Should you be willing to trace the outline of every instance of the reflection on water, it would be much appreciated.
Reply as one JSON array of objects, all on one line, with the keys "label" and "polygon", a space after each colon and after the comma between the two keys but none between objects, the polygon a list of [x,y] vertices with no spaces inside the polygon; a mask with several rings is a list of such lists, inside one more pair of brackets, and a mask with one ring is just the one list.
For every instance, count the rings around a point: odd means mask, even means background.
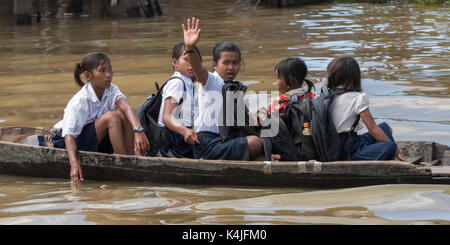
[{"label": "reflection on water", "polygon": [[[371,110],[377,120],[391,123],[396,139],[431,140],[450,145],[450,105],[449,100],[450,82],[448,30],[449,8],[419,6],[408,4],[393,5],[373,4],[329,4],[280,9],[254,8],[237,1],[189,0],[161,2],[165,16],[153,19],[54,17],[43,17],[42,23],[29,26],[12,26],[9,18],[0,16],[0,126],[14,125],[50,127],[61,119],[65,105],[77,90],[73,80],[73,67],[87,52],[98,51],[108,53],[115,73],[114,81],[127,96],[131,105],[136,108],[154,88],[153,81],[165,81],[173,72],[170,63],[172,47],[182,39],[181,25],[187,17],[195,15],[201,19],[202,37],[199,46],[207,66],[211,63],[211,50],[217,41],[230,40],[237,42],[241,48],[245,64],[237,79],[246,82],[252,91],[272,91],[275,79],[273,68],[281,59],[291,56],[301,56],[308,66],[310,79],[323,84],[327,65],[334,57],[345,54],[354,56],[361,65],[364,91],[370,96]],[[448,223],[449,191],[446,186],[382,186],[326,191],[316,191],[297,189],[220,188],[184,186],[150,186],[122,183],[107,183],[85,182],[79,192],[73,193],[67,180],[46,180],[0,176],[0,224],[231,224],[391,224]]]},{"label": "reflection on water", "polygon": [[[187,186],[147,186],[143,184],[122,183],[103,183],[91,181],[83,183],[81,190],[72,192],[69,182],[62,180],[47,182],[42,179],[0,176],[1,193],[0,198],[0,224],[450,224],[450,187],[438,185],[387,185],[331,190],[238,188]],[[106,184],[108,188],[101,188]]]}]

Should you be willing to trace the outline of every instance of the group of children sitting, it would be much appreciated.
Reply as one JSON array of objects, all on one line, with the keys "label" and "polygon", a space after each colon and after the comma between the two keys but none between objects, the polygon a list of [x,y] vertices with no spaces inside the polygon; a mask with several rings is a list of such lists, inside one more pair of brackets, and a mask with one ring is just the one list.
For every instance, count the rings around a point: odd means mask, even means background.
[{"label": "group of children sitting", "polygon": [[[219,115],[222,104],[222,87],[225,80],[235,80],[239,72],[242,58],[239,47],[234,42],[220,42],[213,48],[213,73],[202,65],[202,58],[197,47],[200,37],[199,19],[194,18],[187,20],[187,25],[182,25],[185,40],[174,47],[172,59],[174,70],[173,78],[168,81],[162,92],[162,102],[158,119],[158,126],[169,128],[171,147],[176,156],[199,159],[254,160],[262,159],[264,153],[261,138],[255,135],[230,138],[225,141],[219,135]],[[126,98],[116,85],[112,84],[113,72],[109,58],[103,53],[90,53],[76,66],[74,73],[75,81],[81,88],[72,98],[65,108],[63,120],[57,123],[54,128],[62,130],[53,138],[54,147],[67,148],[71,169],[71,180],[77,182],[83,179],[82,171],[76,156],[78,150],[132,155],[136,152],[145,156],[151,145],[136,114],[128,103]],[[392,135],[392,128],[385,123],[376,124],[370,112],[368,97],[362,90],[359,65],[354,58],[347,56],[335,58],[327,67],[327,85],[331,90],[342,89],[347,92],[336,97],[330,108],[333,121],[338,134],[348,132],[359,114],[369,133],[352,136],[351,160],[389,160],[397,158],[406,162],[405,157],[400,153]],[[294,95],[300,95],[300,99],[314,97],[313,83],[306,79],[307,67],[302,59],[296,57],[281,60],[275,68],[277,88],[281,96],[269,106],[268,114],[275,112],[283,114],[287,101]],[[197,98],[199,112],[194,122],[194,102]],[[173,116],[176,109],[181,112],[178,117]],[[359,122],[355,130],[363,128],[363,124]],[[195,81],[200,84],[198,91],[195,91]],[[273,160],[279,160],[280,155],[273,155]],[[81,79],[81,73],[86,78],[86,84]],[[303,81],[308,85],[303,88]]]}]

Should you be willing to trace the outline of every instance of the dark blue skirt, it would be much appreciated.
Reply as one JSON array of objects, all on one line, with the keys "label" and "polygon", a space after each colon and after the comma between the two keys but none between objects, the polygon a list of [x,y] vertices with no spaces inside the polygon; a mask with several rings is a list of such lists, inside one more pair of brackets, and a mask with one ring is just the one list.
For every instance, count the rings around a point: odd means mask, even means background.
[{"label": "dark blue skirt", "polygon": [[[114,151],[109,138],[108,132],[102,141],[99,146],[97,142],[97,137],[95,127],[95,121],[84,126],[81,133],[75,139],[77,146],[77,151],[82,151],[99,152],[112,154]],[[62,133],[60,130],[56,135],[52,137],[52,141],[55,148],[66,148],[64,138],[62,137]]]},{"label": "dark blue skirt", "polygon": [[224,142],[221,138],[220,135],[212,132],[202,131],[197,134],[200,144],[194,144],[193,150],[194,154],[194,158],[199,159],[199,158],[208,159],[234,160],[249,161],[249,150],[248,143],[246,137],[242,137],[232,138]]},{"label": "dark blue skirt", "polygon": [[174,156],[180,158],[194,158],[193,151],[193,146],[189,144],[184,141],[184,137],[180,134],[176,132],[170,131],[171,146],[170,149]]},{"label": "dark blue skirt", "polygon": [[369,134],[371,133],[367,133],[360,135],[353,134],[350,142],[349,133],[340,133],[341,143],[344,147],[344,160],[347,160],[349,153],[351,156],[351,160],[392,160],[396,152],[397,146],[389,129],[388,124],[384,122],[378,125],[384,132],[388,137],[391,141],[378,141]]}]

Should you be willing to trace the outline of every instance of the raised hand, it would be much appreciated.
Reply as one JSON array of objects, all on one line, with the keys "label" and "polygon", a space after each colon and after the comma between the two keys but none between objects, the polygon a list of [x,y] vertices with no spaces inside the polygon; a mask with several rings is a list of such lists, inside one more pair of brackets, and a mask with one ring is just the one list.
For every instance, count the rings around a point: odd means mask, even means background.
[{"label": "raised hand", "polygon": [[184,33],[184,40],[186,47],[186,49],[191,49],[196,46],[197,42],[199,41],[201,29],[199,27],[199,19],[198,19],[194,17],[192,18],[192,22],[190,18],[187,19],[187,29],[184,24],[182,24],[182,28]]}]

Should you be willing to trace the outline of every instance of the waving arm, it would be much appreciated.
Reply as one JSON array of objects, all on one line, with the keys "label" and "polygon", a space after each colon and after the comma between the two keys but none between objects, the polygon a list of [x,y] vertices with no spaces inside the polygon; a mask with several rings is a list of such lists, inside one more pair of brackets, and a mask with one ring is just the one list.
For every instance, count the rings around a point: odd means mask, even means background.
[{"label": "waving arm", "polygon": [[[192,22],[190,18],[187,19],[187,27],[183,23],[182,26],[184,37],[184,41],[186,46],[186,50],[192,50],[197,44],[199,40],[200,36],[201,29],[199,27],[199,20],[194,17],[192,18]],[[198,53],[194,51],[195,52],[187,52],[188,58],[189,56],[189,61],[194,71],[199,82],[203,85],[205,85],[208,78],[208,72],[206,68],[202,64],[200,57]]]}]

